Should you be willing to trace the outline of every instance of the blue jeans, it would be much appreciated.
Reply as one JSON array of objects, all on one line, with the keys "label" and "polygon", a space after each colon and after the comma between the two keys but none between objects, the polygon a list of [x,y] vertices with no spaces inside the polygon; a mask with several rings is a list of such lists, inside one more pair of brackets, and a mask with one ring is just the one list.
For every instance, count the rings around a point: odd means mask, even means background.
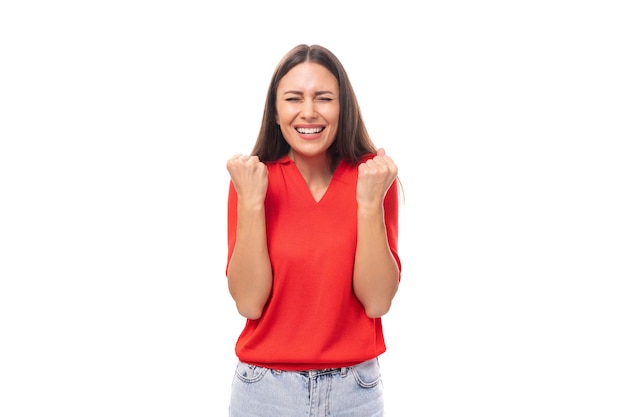
[{"label": "blue jeans", "polygon": [[383,389],[378,359],[375,358],[351,367],[306,371],[279,371],[239,362],[233,379],[229,409],[229,417],[380,417],[384,416]]}]

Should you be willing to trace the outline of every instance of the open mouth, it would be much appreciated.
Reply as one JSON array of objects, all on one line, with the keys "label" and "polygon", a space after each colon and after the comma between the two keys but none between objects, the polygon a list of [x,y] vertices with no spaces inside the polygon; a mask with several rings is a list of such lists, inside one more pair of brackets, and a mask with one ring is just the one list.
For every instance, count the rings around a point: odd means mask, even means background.
[{"label": "open mouth", "polygon": [[295,129],[298,133],[303,134],[316,134],[322,132],[324,128],[322,127],[317,127],[315,128],[297,128]]}]

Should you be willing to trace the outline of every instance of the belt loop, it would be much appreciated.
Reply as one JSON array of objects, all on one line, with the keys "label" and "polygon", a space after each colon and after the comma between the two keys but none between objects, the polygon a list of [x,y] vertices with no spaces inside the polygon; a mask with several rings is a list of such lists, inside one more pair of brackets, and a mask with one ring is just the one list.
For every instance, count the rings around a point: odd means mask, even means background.
[{"label": "belt loop", "polygon": [[346,376],[347,376],[348,370],[352,367],[342,367],[341,369],[341,373],[340,373],[342,378]]}]

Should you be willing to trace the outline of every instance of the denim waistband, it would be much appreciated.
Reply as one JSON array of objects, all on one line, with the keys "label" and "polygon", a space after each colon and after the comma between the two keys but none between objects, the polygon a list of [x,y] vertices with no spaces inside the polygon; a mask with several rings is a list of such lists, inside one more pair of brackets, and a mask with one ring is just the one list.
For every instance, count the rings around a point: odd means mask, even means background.
[{"label": "denim waistband", "polygon": [[302,371],[295,371],[295,372],[308,377],[313,377],[321,375],[326,375],[339,373],[341,376],[345,376],[351,367],[343,367],[339,368],[328,368],[312,370]]}]

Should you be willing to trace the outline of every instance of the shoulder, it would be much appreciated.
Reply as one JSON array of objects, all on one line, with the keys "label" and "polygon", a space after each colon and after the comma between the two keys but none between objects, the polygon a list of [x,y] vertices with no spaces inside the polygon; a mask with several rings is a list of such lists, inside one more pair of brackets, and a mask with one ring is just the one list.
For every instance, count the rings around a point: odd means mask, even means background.
[{"label": "shoulder", "polygon": [[361,157],[359,164],[360,164],[374,158],[377,155],[374,153],[368,153]]},{"label": "shoulder", "polygon": [[287,166],[293,163],[293,162],[289,157],[285,156],[273,161],[265,161],[264,163],[268,168],[270,170],[280,169],[282,167]]}]

